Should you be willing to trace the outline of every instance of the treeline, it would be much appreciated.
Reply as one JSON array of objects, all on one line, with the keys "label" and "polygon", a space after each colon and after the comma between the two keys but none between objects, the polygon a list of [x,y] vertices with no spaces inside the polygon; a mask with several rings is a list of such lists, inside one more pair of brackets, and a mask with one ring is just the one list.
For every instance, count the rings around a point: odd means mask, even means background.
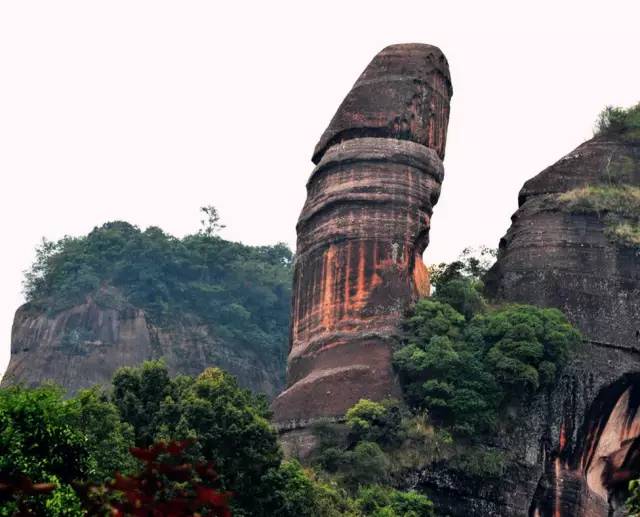
[{"label": "treeline", "polygon": [[194,318],[203,323],[215,326],[216,334],[265,352],[283,355],[286,349],[291,291],[292,252],[283,243],[270,246],[250,246],[224,240],[215,234],[216,228],[209,221],[200,232],[180,239],[167,234],[157,227],[150,227],[143,231],[129,223],[117,221],[104,224],[83,237],[66,237],[54,242],[44,240],[36,253],[36,260],[25,276],[24,288],[27,300],[32,306],[55,313],[83,302],[89,294],[102,306],[118,308],[129,304],[144,309],[151,321],[158,325],[170,325],[181,318]]},{"label": "treeline", "polygon": [[[216,471],[215,491],[206,492],[199,515],[217,515],[215,508],[207,510],[206,502],[227,500],[233,516],[333,517],[344,516],[428,516],[432,505],[425,497],[363,482],[345,489],[342,485],[302,468],[297,462],[284,460],[269,420],[270,415],[265,398],[239,388],[233,377],[218,369],[207,369],[197,377],[179,376],[171,378],[162,362],[147,362],[140,367],[118,369],[109,389],[95,388],[83,391],[73,398],[65,399],[61,391],[53,386],[34,388],[13,387],[0,390],[0,515],[7,516],[27,511],[34,515],[65,516],[94,515],[97,502],[105,504],[105,492],[111,495],[111,503],[117,506],[132,498],[153,505],[165,504],[196,486],[191,504],[203,495],[202,479],[176,478],[177,467],[168,470],[155,463],[153,481],[158,484],[158,490],[145,493],[139,488],[141,479],[147,479],[144,459],[178,447],[180,466],[209,465]],[[25,489],[25,485],[50,486],[44,493]],[[192,511],[175,515],[195,515]]]}]

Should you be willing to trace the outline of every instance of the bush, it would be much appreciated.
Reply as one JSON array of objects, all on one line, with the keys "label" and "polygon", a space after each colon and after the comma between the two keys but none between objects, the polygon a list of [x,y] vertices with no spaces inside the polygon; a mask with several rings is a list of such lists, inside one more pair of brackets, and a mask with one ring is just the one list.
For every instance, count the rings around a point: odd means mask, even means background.
[{"label": "bush", "polygon": [[612,213],[623,216],[637,217],[640,213],[640,188],[627,185],[591,185],[583,187],[577,188],[561,194],[557,198],[566,210],[576,213]]},{"label": "bush", "polygon": [[396,444],[401,440],[402,422],[402,411],[397,401],[389,399],[379,403],[362,398],[358,403],[348,410],[346,417],[346,422],[350,429],[351,438],[354,442],[367,441],[375,442],[381,445],[389,445]]},{"label": "bush", "polygon": [[631,139],[636,139],[640,138],[640,103],[627,108],[608,106],[600,113],[596,122],[594,133],[607,135],[614,134],[624,134]]},{"label": "bush", "polygon": [[354,449],[345,453],[344,465],[341,474],[341,478],[345,485],[352,489],[365,485],[385,483],[388,479],[389,464],[388,459],[378,444],[371,442],[361,442],[356,445]]},{"label": "bush", "polygon": [[374,486],[364,487],[359,490],[356,501],[357,506],[364,515],[379,517],[427,517],[435,515],[432,502],[425,496],[413,491],[403,492],[386,487],[375,485]]},{"label": "bush", "polygon": [[506,461],[504,453],[500,451],[483,448],[470,448],[451,458],[449,465],[453,469],[457,470],[466,475],[481,479],[494,478],[499,478],[504,475],[506,467]]}]

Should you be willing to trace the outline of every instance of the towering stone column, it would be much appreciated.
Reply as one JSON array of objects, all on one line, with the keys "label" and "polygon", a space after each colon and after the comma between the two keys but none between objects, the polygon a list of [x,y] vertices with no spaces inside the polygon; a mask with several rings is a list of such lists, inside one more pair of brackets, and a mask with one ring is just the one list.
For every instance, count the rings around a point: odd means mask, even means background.
[{"label": "towering stone column", "polygon": [[410,303],[429,292],[428,274],[421,257],[427,245],[432,209],[437,201],[444,172],[442,165],[452,90],[446,58],[438,48],[420,43],[388,46],[374,58],[344,100],[315,149],[312,161],[317,164],[307,184],[308,196],[297,225],[298,242],[294,277],[290,351],[288,365],[288,387],[274,402],[275,420],[282,425],[307,422],[316,418],[341,416],[362,397],[378,400],[399,394],[391,366],[393,340],[404,311]]}]

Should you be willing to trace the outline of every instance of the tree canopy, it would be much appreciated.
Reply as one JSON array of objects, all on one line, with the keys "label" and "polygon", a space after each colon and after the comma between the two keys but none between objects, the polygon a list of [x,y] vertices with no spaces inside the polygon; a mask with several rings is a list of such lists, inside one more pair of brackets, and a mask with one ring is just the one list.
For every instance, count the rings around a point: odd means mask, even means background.
[{"label": "tree canopy", "polygon": [[499,410],[505,402],[525,399],[540,389],[555,382],[561,369],[567,361],[571,350],[581,342],[580,334],[569,323],[559,310],[523,305],[507,305],[491,308],[483,298],[481,276],[486,269],[477,263],[459,261],[440,267],[435,276],[436,291],[433,297],[419,301],[405,320],[405,339],[394,355],[394,363],[399,373],[406,400],[413,409],[427,410],[432,417],[455,432],[468,435],[492,430],[496,423]]},{"label": "tree canopy", "polygon": [[144,309],[152,321],[159,325],[167,325],[182,318],[196,318],[204,323],[214,325],[218,335],[282,355],[286,347],[290,305],[292,252],[282,243],[271,246],[249,246],[221,239],[215,233],[220,225],[212,207],[206,207],[205,230],[180,239],[167,234],[157,227],[150,227],[143,231],[128,223],[120,221],[106,223],[83,237],[65,237],[55,242],[44,240],[37,250],[35,263],[25,274],[24,289],[29,303],[54,313],[84,302],[89,294],[100,305],[117,308],[129,304]]}]

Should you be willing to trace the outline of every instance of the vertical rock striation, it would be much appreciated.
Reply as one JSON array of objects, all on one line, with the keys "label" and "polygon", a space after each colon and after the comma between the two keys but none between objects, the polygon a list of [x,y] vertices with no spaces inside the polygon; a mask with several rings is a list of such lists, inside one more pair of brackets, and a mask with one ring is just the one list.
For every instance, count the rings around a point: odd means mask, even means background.
[{"label": "vertical rock striation", "polygon": [[275,421],[284,426],[324,417],[338,417],[362,397],[380,399],[399,393],[391,367],[392,342],[405,307],[418,297],[429,293],[428,274],[421,257],[427,245],[432,209],[437,201],[444,172],[443,163],[450,99],[452,92],[447,61],[438,48],[420,43],[388,46],[374,58],[345,99],[314,150],[313,161],[317,164],[307,184],[308,195],[297,225],[298,240],[294,277],[291,330],[291,345],[288,362],[288,387],[274,402]]},{"label": "vertical rock striation", "polygon": [[[156,324],[143,310],[128,303],[118,308],[104,306],[96,302],[97,296],[88,296],[84,302],[55,314],[25,304],[17,310],[13,324],[11,342],[11,360],[2,380],[1,387],[17,384],[36,386],[44,382],[53,382],[61,386],[70,394],[97,384],[108,384],[117,368],[125,366],[139,366],[144,360],[164,359],[171,374],[197,375],[208,366],[218,366],[235,375],[241,385],[272,397],[280,391],[283,381],[283,366],[280,360],[252,350],[218,334],[213,326],[204,324],[192,315],[181,313],[182,319],[169,326]],[[101,291],[117,292],[112,288],[102,287]]]},{"label": "vertical rock striation", "polygon": [[486,281],[489,293],[500,300],[560,308],[582,332],[587,343],[568,366],[554,392],[542,395],[522,412],[518,439],[503,438],[503,446],[523,458],[520,483],[504,494],[501,515],[521,515],[562,517],[575,516],[602,517],[621,514],[628,479],[640,475],[640,263],[640,141],[622,133],[600,135],[585,143],[526,183],[519,194],[519,210],[512,216],[512,225],[500,243],[498,258]]}]

